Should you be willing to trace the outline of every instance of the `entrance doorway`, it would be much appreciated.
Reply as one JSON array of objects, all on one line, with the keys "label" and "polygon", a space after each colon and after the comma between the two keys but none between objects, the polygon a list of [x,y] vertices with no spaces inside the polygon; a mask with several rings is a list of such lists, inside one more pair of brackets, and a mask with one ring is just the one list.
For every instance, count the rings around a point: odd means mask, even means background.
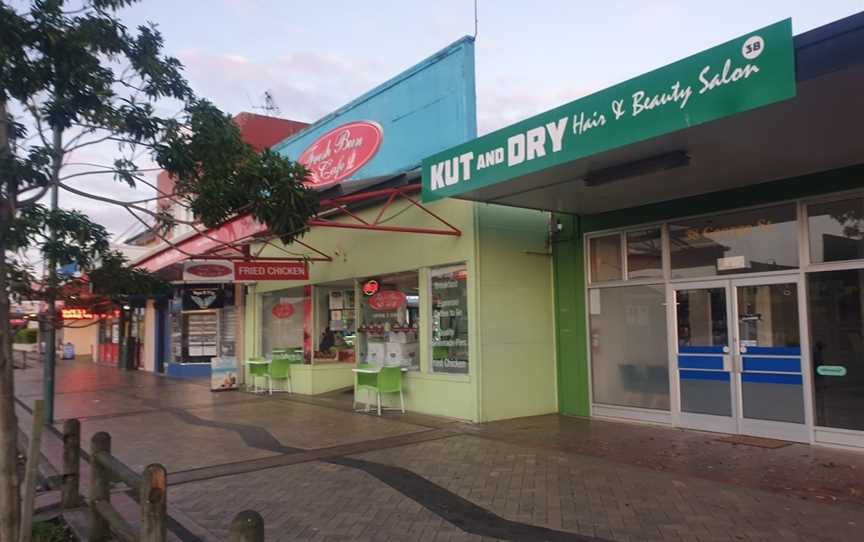
[{"label": "entrance doorway", "polygon": [[781,277],[721,280],[673,285],[673,315],[676,350],[676,370],[679,425],[696,429],[809,442],[807,396],[806,352],[802,348],[801,340],[804,335],[800,313],[801,287],[798,275]]}]

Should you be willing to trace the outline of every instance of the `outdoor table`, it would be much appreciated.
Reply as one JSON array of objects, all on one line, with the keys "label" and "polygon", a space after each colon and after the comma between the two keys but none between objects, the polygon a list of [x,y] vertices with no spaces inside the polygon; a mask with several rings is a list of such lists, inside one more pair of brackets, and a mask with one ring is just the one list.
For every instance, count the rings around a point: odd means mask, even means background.
[{"label": "outdoor table", "polygon": [[[273,360],[267,359],[260,359],[256,360],[247,360],[246,362],[247,366],[252,365],[270,365]],[[253,387],[257,389],[257,385],[255,381],[254,376],[252,379]],[[249,388],[249,381],[247,377],[246,386],[247,392]],[[251,371],[246,375],[248,376]],[[253,393],[257,393],[255,390]]]},{"label": "outdoor table", "polygon": [[[384,366],[373,366],[371,367],[364,367],[360,368],[356,367],[352,368],[352,372],[356,374],[378,374]],[[366,408],[360,409],[352,409],[356,412],[368,412],[368,402]],[[403,374],[408,371],[408,367],[400,366],[401,371]],[[385,408],[382,410],[393,410],[395,409],[389,408]],[[356,379],[355,381],[355,397],[356,395]]]}]

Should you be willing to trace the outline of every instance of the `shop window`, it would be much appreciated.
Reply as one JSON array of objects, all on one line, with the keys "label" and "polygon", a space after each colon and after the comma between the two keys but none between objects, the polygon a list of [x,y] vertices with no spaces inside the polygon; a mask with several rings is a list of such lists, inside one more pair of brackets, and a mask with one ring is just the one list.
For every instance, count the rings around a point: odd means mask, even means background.
[{"label": "shop window", "polygon": [[864,198],[856,198],[839,201],[808,205],[808,221],[810,254],[811,262],[818,263],[860,259],[864,259]]},{"label": "shop window", "polygon": [[337,362],[354,362],[356,338],[355,295],[354,280],[329,283],[315,286],[315,332],[316,342],[313,363]]},{"label": "shop window", "polygon": [[853,270],[822,272],[808,274],[808,306],[811,331],[811,341],[813,376],[815,391],[816,424],[820,426],[864,431],[864,270]]},{"label": "shop window", "polygon": [[660,228],[650,229],[630,232],[626,233],[627,247],[627,279],[663,278],[662,253],[662,240]]},{"label": "shop window", "polygon": [[306,362],[311,362],[311,286],[305,286],[266,293],[261,296],[261,327],[262,331],[261,342],[261,355],[266,356],[271,355],[274,349],[288,349],[292,351],[302,351]]},{"label": "shop window", "polygon": [[606,236],[590,238],[589,243],[590,265],[590,274],[591,282],[602,282],[622,280],[622,262],[621,239],[620,233]]},{"label": "shop window", "polygon": [[432,360],[431,371],[438,373],[467,374],[469,369],[469,334],[467,272],[466,265],[433,268],[430,272],[430,280],[432,303]]},{"label": "shop window", "polygon": [[381,366],[401,366],[413,371],[420,370],[420,361],[418,335],[421,316],[418,272],[414,271],[377,277],[370,277],[361,281],[360,288],[360,297],[361,319],[358,329],[359,361]]},{"label": "shop window", "polygon": [[593,399],[595,403],[663,410],[670,409],[665,298],[664,287],[660,285],[648,285],[595,289],[589,290],[590,341]]},{"label": "shop window", "polygon": [[678,220],[670,223],[670,245],[672,278],[684,278],[745,273],[777,271],[795,269],[799,266],[798,249],[798,234],[795,205],[789,204],[765,208],[742,211],[702,218]]}]

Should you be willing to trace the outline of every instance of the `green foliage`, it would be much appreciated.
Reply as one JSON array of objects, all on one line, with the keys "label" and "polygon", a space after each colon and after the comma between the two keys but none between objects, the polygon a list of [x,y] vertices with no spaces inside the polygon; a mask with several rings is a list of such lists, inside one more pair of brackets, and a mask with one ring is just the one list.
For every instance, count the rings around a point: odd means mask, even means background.
[{"label": "green foliage", "polygon": [[97,303],[100,298],[117,303],[121,303],[130,296],[150,296],[167,295],[171,289],[170,285],[143,269],[130,267],[124,256],[118,252],[108,252],[103,257],[99,266],[89,273],[88,278],[92,292],[97,296]]},{"label": "green foliage", "polygon": [[69,527],[59,520],[37,522],[32,525],[32,542],[71,542],[76,540]]},{"label": "green foliage", "polygon": [[36,329],[25,328],[20,330],[15,334],[13,342],[19,344],[33,344],[37,343],[38,339],[38,330]]},{"label": "green foliage", "polygon": [[304,181],[309,174],[305,167],[268,150],[258,153],[242,139],[239,129],[230,118],[208,102],[199,100],[187,108],[186,126],[192,129],[184,129],[178,124],[171,129],[164,145],[159,148],[157,160],[164,169],[177,173],[175,191],[179,197],[184,199],[196,217],[206,226],[215,227],[237,214],[250,214],[269,227],[270,231],[287,244],[307,231],[306,223],[317,211],[317,194],[305,186]]}]

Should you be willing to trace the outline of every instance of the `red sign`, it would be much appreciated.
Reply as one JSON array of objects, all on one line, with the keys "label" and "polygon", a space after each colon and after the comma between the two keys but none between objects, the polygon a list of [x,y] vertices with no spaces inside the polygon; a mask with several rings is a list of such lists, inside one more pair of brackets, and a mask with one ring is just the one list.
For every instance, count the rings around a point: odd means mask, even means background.
[{"label": "red sign", "polygon": [[371,309],[375,311],[393,311],[405,305],[407,301],[405,294],[399,291],[389,290],[385,290],[377,293],[368,299],[368,304]]},{"label": "red sign", "polygon": [[307,183],[314,186],[339,182],[351,176],[372,159],[377,152],[383,140],[383,132],[381,126],[372,121],[357,121],[340,126],[326,133],[304,150],[296,160],[306,166],[310,173]]},{"label": "red sign", "polygon": [[379,291],[379,285],[378,281],[374,280],[369,280],[363,284],[362,289],[363,293],[367,296],[371,296]]},{"label": "red sign", "polygon": [[62,308],[61,311],[61,315],[64,320],[86,320],[93,319],[94,315],[88,310],[83,308]]},{"label": "red sign", "polygon": [[295,310],[292,304],[287,302],[283,302],[274,306],[271,312],[274,317],[278,319],[288,319],[294,314]]},{"label": "red sign", "polygon": [[219,264],[209,264],[205,263],[203,264],[196,264],[187,266],[184,272],[203,278],[215,278],[230,275],[232,271],[230,267]]},{"label": "red sign", "polygon": [[288,280],[308,280],[308,265],[304,262],[284,261],[286,262],[234,262],[235,281],[265,281]]}]

